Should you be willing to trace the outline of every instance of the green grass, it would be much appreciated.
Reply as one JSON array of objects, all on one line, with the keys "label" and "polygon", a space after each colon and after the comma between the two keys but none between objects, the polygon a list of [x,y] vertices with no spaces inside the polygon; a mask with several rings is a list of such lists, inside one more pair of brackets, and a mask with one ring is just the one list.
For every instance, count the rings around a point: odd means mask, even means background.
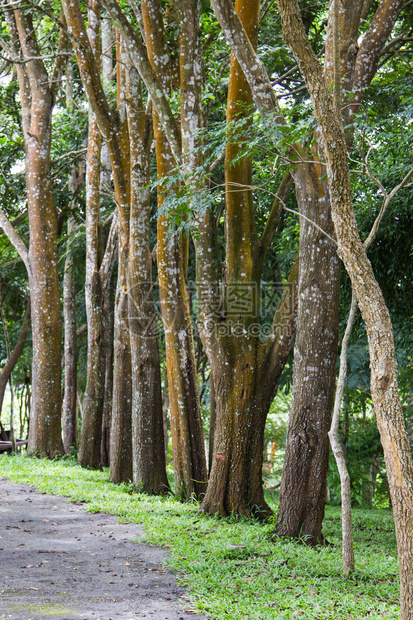
[{"label": "green grass", "polygon": [[296,542],[270,542],[271,525],[245,519],[214,519],[198,514],[196,504],[181,504],[172,497],[155,498],[135,493],[126,485],[115,486],[109,481],[107,472],[85,470],[72,462],[63,460],[53,462],[18,456],[1,456],[0,461],[0,475],[16,482],[32,484],[41,491],[67,496],[76,501],[87,501],[87,510],[102,511],[119,516],[121,520],[143,524],[146,530],[145,540],[151,544],[168,547],[171,554],[169,565],[177,572],[188,591],[191,607],[217,620],[287,620],[291,618],[340,620],[399,619],[399,589],[396,547],[391,512],[354,510],[356,570],[347,580],[341,574],[341,520],[339,508],[327,508],[324,531],[332,546],[314,549]]}]

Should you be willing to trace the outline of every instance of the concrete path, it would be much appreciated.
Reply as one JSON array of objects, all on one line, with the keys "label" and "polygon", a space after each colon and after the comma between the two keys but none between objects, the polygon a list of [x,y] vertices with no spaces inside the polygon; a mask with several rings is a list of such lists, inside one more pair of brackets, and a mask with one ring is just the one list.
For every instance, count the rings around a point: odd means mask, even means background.
[{"label": "concrete path", "polygon": [[145,618],[149,620],[202,620],[201,616],[190,610],[190,604],[181,599],[186,593],[177,583],[175,575],[166,569],[163,563],[167,556],[166,550],[135,542],[144,531],[136,524],[119,524],[116,517],[100,513],[90,514],[79,504],[70,503],[66,498],[38,493],[31,486],[15,484],[0,478],[0,620],[34,620],[54,618],[68,620],[132,620]]}]

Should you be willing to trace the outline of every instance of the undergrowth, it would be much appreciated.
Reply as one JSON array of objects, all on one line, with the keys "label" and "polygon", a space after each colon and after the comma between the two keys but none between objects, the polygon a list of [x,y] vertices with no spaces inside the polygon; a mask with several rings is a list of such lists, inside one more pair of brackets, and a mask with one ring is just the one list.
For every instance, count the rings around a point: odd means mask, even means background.
[{"label": "undergrowth", "polygon": [[355,510],[353,515],[355,542],[356,570],[348,579],[343,578],[341,567],[341,519],[339,508],[327,508],[324,532],[331,545],[313,549],[299,542],[281,540],[270,542],[271,524],[264,525],[254,520],[232,518],[224,519],[212,518],[199,514],[197,503],[180,503],[172,497],[156,498],[136,493],[127,485],[113,485],[108,478],[108,472],[83,469],[71,461],[61,460],[53,462],[25,457],[3,455],[0,459],[0,475],[19,483],[33,484],[39,491],[70,497],[74,501],[87,502],[84,507],[92,512],[101,511],[119,516],[122,521],[138,523],[145,525],[145,541],[153,545],[161,545],[170,549],[169,566],[177,572],[183,585],[187,588],[192,607],[216,620],[288,620],[293,618],[333,620],[396,619],[400,613],[398,602],[399,591],[397,557],[392,516],[389,511],[369,511]]}]

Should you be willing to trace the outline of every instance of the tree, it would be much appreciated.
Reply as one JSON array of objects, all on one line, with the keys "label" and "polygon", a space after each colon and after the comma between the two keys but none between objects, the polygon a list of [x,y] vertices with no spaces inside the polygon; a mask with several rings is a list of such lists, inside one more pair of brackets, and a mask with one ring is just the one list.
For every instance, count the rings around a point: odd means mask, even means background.
[{"label": "tree", "polygon": [[[168,83],[162,91],[147,66],[143,45],[115,4],[105,0],[105,4],[121,30],[132,52],[132,58],[148,89],[165,133],[155,133],[164,143],[167,136],[171,150],[170,154],[162,147],[158,156],[158,165],[162,161],[162,174],[166,173],[165,162],[169,164],[168,175],[173,169],[172,157],[182,165],[190,203],[195,206],[198,296],[198,321],[204,346],[215,374],[222,382],[217,394],[221,403],[220,446],[211,471],[211,485],[201,509],[214,513],[219,509],[224,515],[234,510],[248,515],[256,506],[263,514],[269,511],[263,497],[261,474],[263,437],[265,420],[278,378],[291,345],[295,320],[294,303],[295,293],[296,265],[274,321],[272,333],[265,344],[261,343],[258,332],[242,338],[233,337],[231,330],[221,338],[216,338],[222,320],[217,293],[219,283],[215,243],[215,221],[210,209],[204,214],[196,198],[203,185],[199,178],[202,162],[197,132],[202,126],[198,91],[200,83],[199,67],[201,62],[197,37],[199,16],[193,3],[178,2],[181,27],[181,107],[182,149],[174,118],[161,95],[166,95]],[[168,52],[162,40],[162,12],[154,10],[148,15],[154,25],[149,29],[145,26],[149,53],[155,72],[166,81],[168,76],[164,66]],[[256,264],[255,279],[247,285],[255,289],[259,280],[263,262],[276,226],[281,203],[276,199],[262,239],[253,239]],[[164,315],[167,341],[185,333],[179,326],[177,316],[182,316],[178,303],[174,322],[169,306],[165,305],[169,318]],[[158,233],[158,267],[160,275],[161,289],[167,292],[174,282],[161,279],[163,268],[168,266],[167,257],[163,250],[165,241],[160,242]],[[185,382],[176,381],[182,366],[176,359],[168,372],[168,384],[177,387],[176,395],[183,392]],[[237,432],[231,433],[231,425],[236,423],[238,409],[247,412],[240,422],[243,432],[243,443],[237,446]],[[167,348],[167,355],[177,355],[182,348],[177,340],[173,348]],[[229,243],[228,261],[237,247],[237,240],[233,237]],[[244,219],[239,225],[239,234],[250,234]],[[182,422],[181,438],[186,436],[188,425],[184,416]],[[182,466],[175,461],[175,476],[182,477]],[[179,299],[186,294],[185,287],[180,287],[180,294],[165,300]],[[161,217],[162,237],[167,231],[165,219]],[[242,377],[246,366],[248,370],[244,391]],[[193,476],[189,466],[185,466],[186,478]],[[176,441],[175,446],[185,446],[184,442]],[[170,394],[172,403],[175,397],[173,390]],[[167,191],[176,190],[170,184]],[[263,388],[262,403],[259,388]],[[250,423],[259,418],[259,424]],[[144,22],[146,8],[143,4]],[[234,378],[234,366],[238,369]],[[257,380],[257,372],[263,373]],[[251,264],[246,272],[250,274]],[[242,460],[242,467],[236,466]]]},{"label": "tree", "polygon": [[[6,2],[2,2],[4,13],[7,21],[11,43],[11,57],[17,62],[16,69],[19,81],[25,150],[26,182],[29,217],[30,243],[29,251],[2,214],[2,226],[24,262],[29,276],[32,310],[31,314],[33,342],[33,408],[30,422],[29,451],[44,456],[52,457],[63,452],[61,436],[61,324],[60,298],[58,281],[57,223],[50,172],[51,123],[53,106],[63,65],[63,56],[59,53],[51,79],[42,60],[42,51],[36,39],[33,18],[21,9],[10,10]],[[64,46],[64,37],[60,38],[60,51]]]},{"label": "tree", "polygon": [[[301,214],[301,253],[308,258],[314,251],[313,259],[303,263],[302,278],[302,291],[322,288],[324,295],[311,294],[301,301],[299,312],[295,364],[295,388],[286,451],[286,457],[280,499],[277,533],[291,536],[306,535],[310,542],[322,541],[322,525],[328,457],[328,431],[330,426],[335,370],[338,309],[338,266],[334,246],[328,240],[332,232],[327,186],[322,180],[324,167],[315,155],[296,143],[288,158],[301,163],[291,170],[296,183],[298,201]],[[358,54],[355,45],[363,7],[352,4],[341,12],[344,22],[340,37],[341,70],[346,86],[355,90],[361,100],[364,87],[373,76],[372,66],[377,67],[383,44],[391,31],[400,8],[384,2],[375,16]],[[261,113],[274,115],[273,123],[282,127],[285,123],[266,72],[243,31],[235,12],[228,1],[213,0],[212,4],[225,35],[240,63],[252,89],[254,101]],[[305,319],[307,312],[313,317],[315,327],[319,320],[316,342],[320,330],[326,332],[328,347],[322,351],[313,346],[314,341]],[[326,79],[332,84],[332,22],[330,18],[330,34],[327,39]],[[325,255],[319,251],[320,239],[326,251]],[[309,230],[315,237],[314,245],[309,237]],[[304,265],[311,265],[311,269],[306,271]],[[325,361],[319,364],[320,354]],[[321,227],[325,234],[319,237]],[[314,223],[308,228],[308,220]],[[372,62],[365,62],[368,57]]]},{"label": "tree", "polygon": [[[138,462],[143,456],[135,457],[133,471],[134,481],[137,487],[148,492],[163,492],[167,483],[164,460],[164,449],[160,447],[164,434],[158,431],[162,427],[162,412],[159,406],[160,399],[156,396],[142,400],[144,394],[159,395],[160,387],[160,372],[146,375],[139,368],[147,363],[156,364],[156,341],[152,342],[153,350],[150,361],[141,346],[145,339],[138,329],[146,327],[146,321],[139,326],[136,322],[136,308],[146,311],[145,319],[151,324],[155,311],[154,305],[150,303],[143,309],[139,297],[139,285],[147,286],[150,278],[150,265],[148,259],[147,223],[139,229],[143,246],[137,244],[137,229],[141,216],[147,222],[147,205],[141,206],[142,188],[138,185],[143,179],[137,172],[140,167],[146,171],[148,153],[146,148],[141,148],[148,140],[146,123],[136,125],[137,102],[132,102],[131,95],[127,96],[127,88],[132,88],[131,76],[127,78],[125,65],[118,62],[118,110],[114,111],[110,108],[103,90],[92,49],[87,38],[79,5],[71,3],[63,3],[67,21],[76,39],[75,49],[83,83],[100,132],[104,138],[110,154],[119,222],[118,235],[118,270],[115,322],[114,371],[114,386],[111,437],[111,453],[110,457],[111,479],[116,482],[131,479],[132,472],[132,402],[133,408],[134,432],[141,433],[134,444],[137,449],[140,442],[152,451],[152,462],[157,459],[151,471],[152,476],[142,477],[143,468]],[[120,36],[117,40],[118,59],[126,57],[126,50]],[[139,425],[139,417],[144,413],[153,425]],[[133,373],[137,375],[131,379],[131,360],[134,360]],[[139,349],[131,353],[131,343]],[[145,385],[149,375],[153,383]],[[130,339],[130,329],[134,331],[134,338]],[[94,9],[97,16],[99,8],[96,4]],[[145,402],[145,411],[141,408]],[[129,293],[134,297],[129,300]]]},{"label": "tree", "polygon": [[[212,297],[210,291],[217,290],[216,268],[210,269],[208,254],[212,254],[211,235],[201,227],[197,258],[201,292],[200,313],[201,336],[212,367],[216,405],[216,417],[210,483],[200,510],[210,514],[218,512],[223,516],[233,513],[248,515],[254,512],[265,518],[271,512],[264,499],[262,484],[262,461],[265,421],[276,390],[276,385],[291,347],[295,324],[296,284],[298,261],[294,266],[273,322],[271,334],[263,343],[260,337],[259,318],[260,290],[263,265],[282,208],[279,199],[275,199],[266,227],[260,237],[257,232],[254,211],[252,188],[252,165],[250,156],[242,156],[242,145],[250,123],[251,91],[234,54],[231,58],[227,111],[227,124],[242,120],[242,128],[229,137],[226,150],[225,174],[226,188],[226,254],[224,291],[223,296],[226,300],[217,313],[217,300]],[[238,1],[235,8],[250,40],[256,44],[258,36],[259,3]],[[277,194],[284,197],[290,185],[288,174]],[[243,312],[243,304],[237,306],[237,299],[242,300],[246,296],[252,305]]]},{"label": "tree", "polygon": [[[160,183],[175,173],[175,163],[172,151],[161,126],[157,108],[154,101],[155,112],[153,119],[159,188],[158,193],[158,209],[161,213],[158,218],[157,251],[157,260],[161,307],[165,333],[166,357],[168,378],[172,445],[174,466],[175,492],[183,498],[189,498],[194,492],[198,497],[204,495],[207,479],[207,472],[195,361],[187,279],[188,239],[182,232],[171,229],[167,215],[162,213],[166,195]],[[175,76],[166,43],[161,3],[157,1],[149,3],[145,0],[142,4],[142,14],[149,60],[163,90],[167,94],[175,85]],[[178,184],[168,186],[168,191],[175,194],[178,190]]]},{"label": "tree", "polygon": [[[83,414],[79,455],[79,459],[82,464],[97,467],[101,459],[101,433],[104,401],[105,339],[103,325],[105,289],[110,286],[113,262],[113,254],[116,249],[117,219],[114,219],[105,252],[101,251],[103,243],[101,232],[100,217],[100,160],[101,138],[95,115],[91,109],[89,113],[89,124],[86,166],[86,272],[85,295],[88,331],[87,383],[83,403]],[[100,55],[99,36],[99,6],[91,3],[89,9],[89,19],[90,25],[88,35],[97,63]]]},{"label": "tree", "polygon": [[398,390],[396,361],[391,322],[387,307],[358,233],[352,205],[352,194],[348,164],[347,146],[341,116],[333,100],[326,80],[306,36],[297,2],[278,1],[282,22],[284,39],[293,51],[306,82],[313,104],[315,114],[322,136],[331,196],[332,215],[338,243],[338,251],[349,274],[366,327],[368,336],[370,356],[372,396],[385,457],[393,508],[399,557],[401,593],[401,620],[409,619],[413,612],[413,519],[413,503],[412,499],[413,483],[413,468]]}]

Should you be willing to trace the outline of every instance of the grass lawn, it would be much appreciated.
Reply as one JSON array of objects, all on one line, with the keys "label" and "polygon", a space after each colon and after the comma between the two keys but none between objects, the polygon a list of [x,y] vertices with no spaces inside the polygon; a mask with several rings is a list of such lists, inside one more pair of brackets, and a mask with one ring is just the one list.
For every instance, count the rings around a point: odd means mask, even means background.
[{"label": "grass lawn", "polygon": [[120,516],[120,520],[144,524],[147,543],[168,547],[171,554],[169,564],[179,575],[188,592],[193,608],[217,620],[286,620],[291,618],[340,620],[399,619],[399,593],[397,553],[391,512],[386,510],[354,511],[353,518],[355,542],[356,570],[347,580],[341,574],[341,518],[339,508],[328,507],[323,531],[332,546],[314,549],[299,543],[281,540],[274,543],[270,541],[271,524],[263,525],[253,520],[231,518],[223,519],[211,518],[198,514],[198,504],[181,504],[172,497],[155,498],[135,493],[126,485],[113,485],[108,478],[108,471],[93,471],[84,469],[68,460],[51,461],[4,455],[0,457],[0,475],[16,482],[32,484],[41,491],[69,497],[77,501],[88,501],[86,506],[91,512],[102,511]]}]

